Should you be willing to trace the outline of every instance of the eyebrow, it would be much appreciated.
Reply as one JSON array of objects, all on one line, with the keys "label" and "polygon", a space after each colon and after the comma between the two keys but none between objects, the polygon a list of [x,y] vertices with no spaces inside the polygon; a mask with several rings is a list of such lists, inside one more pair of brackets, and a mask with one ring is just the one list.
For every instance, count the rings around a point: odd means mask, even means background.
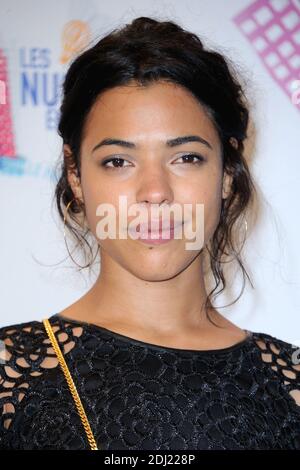
[{"label": "eyebrow", "polygon": [[[170,147],[174,147],[180,145],[190,142],[198,142],[213,150],[212,146],[208,141],[201,137],[197,135],[189,135],[187,136],[183,136],[172,139],[166,141],[166,146]],[[138,147],[135,143],[119,139],[111,138],[105,138],[95,146],[92,150],[92,152],[99,148],[103,146],[112,145],[116,145],[127,148],[135,149]]]}]

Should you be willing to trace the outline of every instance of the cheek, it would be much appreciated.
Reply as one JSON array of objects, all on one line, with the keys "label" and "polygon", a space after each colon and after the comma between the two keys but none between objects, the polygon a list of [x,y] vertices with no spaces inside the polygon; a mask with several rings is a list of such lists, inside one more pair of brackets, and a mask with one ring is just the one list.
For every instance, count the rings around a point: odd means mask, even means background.
[{"label": "cheek", "polygon": [[119,188],[114,186],[105,178],[101,178],[97,171],[99,170],[92,165],[82,164],[81,184],[86,210],[86,217],[90,228],[94,235],[96,234],[96,225],[104,216],[97,215],[97,209],[99,205],[106,204],[115,207],[117,212],[118,202]]},{"label": "cheek", "polygon": [[209,238],[212,234],[217,226],[219,221],[222,199],[222,190],[221,179],[219,176],[204,178],[196,184],[190,185],[188,189],[185,187],[184,196],[181,201],[183,203],[192,204],[193,209],[193,222],[194,230],[202,222],[196,219],[197,215],[202,213],[201,210],[197,211],[196,208],[196,204],[202,205],[204,213],[204,229],[205,239]]},{"label": "cheek", "polygon": [[87,222],[90,229],[96,237],[96,231],[97,223],[102,219],[107,217],[108,211],[104,213],[105,206],[103,206],[102,213],[104,215],[97,215],[97,211],[99,213],[100,206],[106,203],[109,207],[114,204],[111,192],[107,191],[103,187],[99,187],[99,185],[88,184],[89,185],[82,185],[85,204],[85,209]]},{"label": "cheek", "polygon": [[204,228],[205,238],[206,242],[212,237],[218,225],[220,219],[220,215],[222,199],[222,189],[221,185],[215,187],[213,191],[212,190],[207,193],[205,197],[204,208]]},{"label": "cheek", "polygon": [[[122,196],[125,197],[125,202],[126,206],[122,212],[122,204],[124,204],[124,199],[120,200],[120,193],[118,188],[114,191],[110,184],[109,188],[103,187],[99,188],[99,186],[93,187],[91,184],[85,192],[86,210],[86,216],[89,227],[95,237],[103,244],[109,243],[109,239],[100,240],[97,234],[97,229],[100,230],[108,231],[108,229],[113,230],[113,239],[118,238],[122,234],[126,234],[127,226],[127,219],[126,215],[130,206],[130,199],[126,193],[122,193]],[[128,217],[129,220],[136,217]]]}]

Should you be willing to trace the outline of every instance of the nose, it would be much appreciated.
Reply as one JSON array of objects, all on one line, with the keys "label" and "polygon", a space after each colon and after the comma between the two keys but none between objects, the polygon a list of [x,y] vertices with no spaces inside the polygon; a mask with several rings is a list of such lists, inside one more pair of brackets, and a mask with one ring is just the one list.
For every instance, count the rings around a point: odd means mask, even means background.
[{"label": "nose", "polygon": [[139,182],[138,188],[136,194],[136,199],[137,203],[144,204],[154,204],[158,205],[169,204],[173,202],[174,196],[172,187],[171,187],[169,179],[165,172],[163,168],[152,168],[152,169],[148,167],[141,176]]}]

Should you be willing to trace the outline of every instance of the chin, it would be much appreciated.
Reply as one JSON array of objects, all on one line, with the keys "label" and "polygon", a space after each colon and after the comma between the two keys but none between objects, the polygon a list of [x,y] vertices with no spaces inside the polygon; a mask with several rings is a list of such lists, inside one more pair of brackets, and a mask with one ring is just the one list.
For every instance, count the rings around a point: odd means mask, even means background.
[{"label": "chin", "polygon": [[169,280],[175,277],[179,274],[179,272],[173,269],[169,269],[168,271],[163,271],[161,267],[156,270],[152,268],[148,270],[145,269],[141,270],[135,270],[130,272],[137,278],[142,280],[146,282],[160,282]]},{"label": "chin", "polygon": [[[140,257],[136,256],[123,265],[124,268],[139,279],[150,282],[170,280],[178,275],[183,271],[192,263],[193,259],[188,259],[184,256],[181,260],[174,256],[173,260],[169,253],[167,257],[161,256],[147,258],[142,256]],[[134,265],[131,261],[134,260]]]}]

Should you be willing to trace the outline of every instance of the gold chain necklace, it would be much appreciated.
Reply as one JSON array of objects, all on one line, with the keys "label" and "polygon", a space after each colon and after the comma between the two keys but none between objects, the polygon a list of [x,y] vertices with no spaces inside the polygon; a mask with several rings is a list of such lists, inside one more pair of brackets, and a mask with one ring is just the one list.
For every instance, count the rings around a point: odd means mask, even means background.
[{"label": "gold chain necklace", "polygon": [[76,407],[84,428],[91,450],[98,450],[98,448],[92,431],[83,406],[76,387],[65,360],[48,319],[43,319],[43,323],[51,343],[56,354],[60,365],[64,374],[67,383],[75,403]]}]

